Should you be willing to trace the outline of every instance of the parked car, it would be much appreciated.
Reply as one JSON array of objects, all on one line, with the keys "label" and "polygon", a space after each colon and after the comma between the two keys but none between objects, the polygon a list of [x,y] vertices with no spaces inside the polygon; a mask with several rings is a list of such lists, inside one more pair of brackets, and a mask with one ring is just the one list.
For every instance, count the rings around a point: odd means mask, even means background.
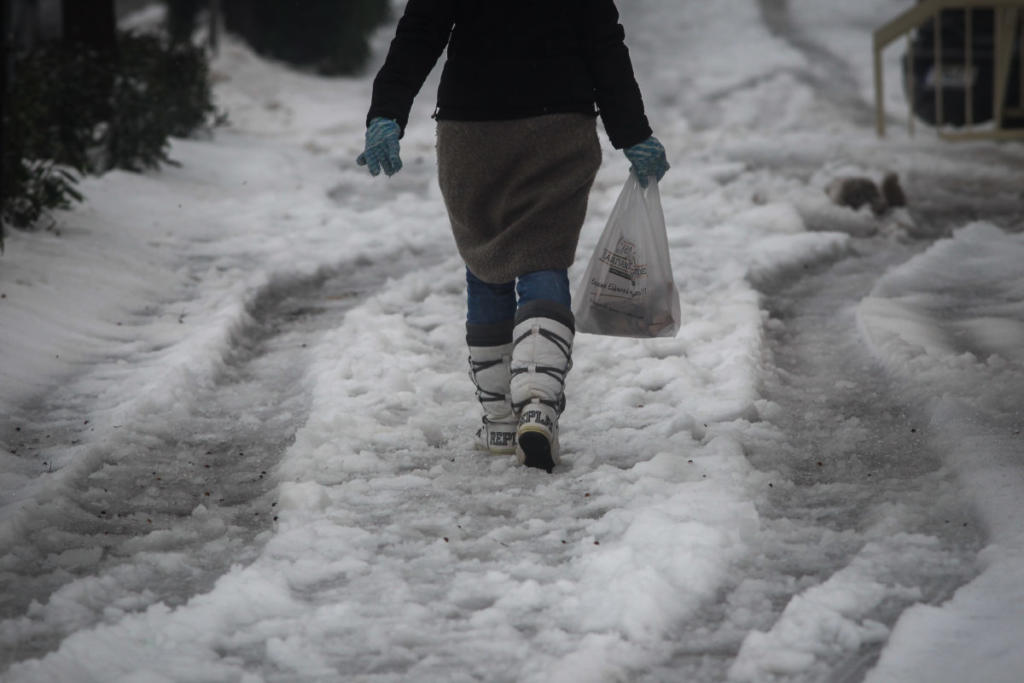
[{"label": "parked car", "polygon": [[[942,92],[942,121],[943,125],[964,126],[968,124],[968,90],[972,105],[971,124],[986,123],[994,118],[993,103],[995,72],[995,13],[993,9],[947,9],[940,13],[941,54],[937,64],[935,52],[935,21],[926,21],[913,35],[910,49],[903,57],[904,89],[915,115],[925,122],[933,125],[938,123],[937,94],[940,85]],[[1021,45],[1018,30],[1012,51],[1011,68],[1006,102],[1013,106],[1020,102]],[[1024,128],[1024,116],[1016,115],[1004,117],[1004,128]],[[967,12],[972,12],[970,26],[971,58],[967,58]]]}]

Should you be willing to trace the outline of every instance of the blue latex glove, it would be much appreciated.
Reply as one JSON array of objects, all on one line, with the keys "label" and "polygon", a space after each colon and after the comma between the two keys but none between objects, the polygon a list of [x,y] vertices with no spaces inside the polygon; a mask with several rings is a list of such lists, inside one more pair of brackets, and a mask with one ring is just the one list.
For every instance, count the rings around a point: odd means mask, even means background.
[{"label": "blue latex glove", "polygon": [[647,187],[649,177],[654,176],[656,181],[660,181],[670,167],[666,157],[665,149],[658,139],[652,136],[646,140],[623,150],[625,155],[632,164],[632,168],[636,173],[642,187]]},{"label": "blue latex glove", "polygon": [[402,162],[399,154],[401,130],[396,121],[389,119],[378,117],[370,121],[366,134],[365,151],[357,157],[357,164],[361,166],[367,166],[372,176],[378,176],[382,169],[387,176],[392,176],[402,168]]}]

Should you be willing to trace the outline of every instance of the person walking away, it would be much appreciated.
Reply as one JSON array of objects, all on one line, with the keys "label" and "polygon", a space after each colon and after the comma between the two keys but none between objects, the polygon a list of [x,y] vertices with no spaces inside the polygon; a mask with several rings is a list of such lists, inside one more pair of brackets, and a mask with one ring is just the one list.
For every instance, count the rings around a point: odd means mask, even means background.
[{"label": "person walking away", "polygon": [[559,460],[558,419],[565,407],[565,378],[571,367],[574,327],[567,270],[573,262],[590,190],[602,159],[595,121],[599,114],[613,147],[623,150],[642,183],[660,180],[669,167],[663,146],[651,133],[614,0],[408,0],[384,64],[375,78],[363,153],[356,160],[374,175],[393,175],[401,169],[400,145],[415,97],[446,46],[447,56],[440,82],[436,107],[438,176],[457,248],[466,265],[467,297],[466,339],[469,349],[470,372],[483,413],[478,446],[494,454],[516,454],[519,463],[551,472]]}]

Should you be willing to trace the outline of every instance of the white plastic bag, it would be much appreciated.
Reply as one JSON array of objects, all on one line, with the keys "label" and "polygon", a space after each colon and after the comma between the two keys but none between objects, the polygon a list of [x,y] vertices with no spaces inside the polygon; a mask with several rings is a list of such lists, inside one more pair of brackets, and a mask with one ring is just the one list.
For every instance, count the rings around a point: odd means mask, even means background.
[{"label": "white plastic bag", "polygon": [[635,173],[631,172],[613,210],[589,263],[576,295],[574,312],[577,331],[604,335],[645,338],[674,336],[680,327],[680,301],[671,270],[665,223],[657,183],[649,181],[647,189],[641,187]]}]

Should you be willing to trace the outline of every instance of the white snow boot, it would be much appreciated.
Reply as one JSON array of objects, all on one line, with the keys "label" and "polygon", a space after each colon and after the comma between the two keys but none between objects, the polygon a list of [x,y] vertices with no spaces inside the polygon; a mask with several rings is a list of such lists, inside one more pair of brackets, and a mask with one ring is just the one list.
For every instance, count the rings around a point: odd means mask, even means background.
[{"label": "white snow boot", "polygon": [[511,320],[508,325],[494,326],[467,325],[467,341],[469,345],[470,377],[476,388],[477,396],[483,410],[482,426],[477,431],[477,448],[495,455],[510,455],[515,453],[516,441],[517,417],[512,409],[510,397],[510,365],[512,350],[512,342],[489,346],[488,342],[511,336]]},{"label": "white snow boot", "polygon": [[566,376],[571,367],[571,355],[574,336],[574,319],[568,308],[552,302],[538,300],[527,303],[517,311],[511,365],[511,388],[512,408],[519,415],[516,453],[519,463],[551,472],[559,460],[558,419],[565,407],[564,386]]}]

